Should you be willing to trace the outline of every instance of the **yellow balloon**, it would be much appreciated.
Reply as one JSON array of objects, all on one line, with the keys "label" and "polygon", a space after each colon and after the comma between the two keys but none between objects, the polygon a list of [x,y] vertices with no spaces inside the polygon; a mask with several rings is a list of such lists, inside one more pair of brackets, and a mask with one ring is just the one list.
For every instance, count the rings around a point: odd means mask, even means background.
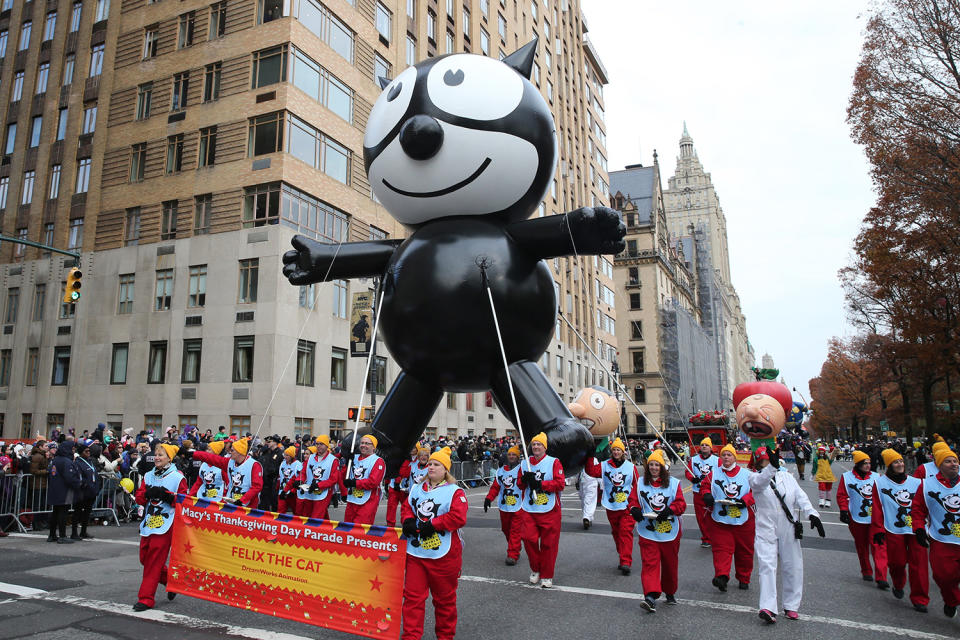
[{"label": "yellow balloon", "polygon": [[124,478],[120,480],[120,485],[126,493],[132,493],[134,489],[134,485],[133,481],[129,478]]}]

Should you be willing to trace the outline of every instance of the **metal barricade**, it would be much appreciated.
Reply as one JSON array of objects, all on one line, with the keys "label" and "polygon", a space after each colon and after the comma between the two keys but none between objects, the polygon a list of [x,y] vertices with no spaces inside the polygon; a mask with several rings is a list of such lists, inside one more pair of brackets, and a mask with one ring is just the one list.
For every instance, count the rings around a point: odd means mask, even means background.
[{"label": "metal barricade", "polygon": [[[0,496],[0,526],[7,528],[2,521],[2,516],[10,516],[20,532],[26,532],[28,526],[34,530],[38,530],[44,526],[37,521],[46,521],[48,515],[52,513],[52,506],[48,503],[47,477],[21,474],[16,476],[5,476],[1,478],[13,478],[13,490],[9,493],[12,497],[8,499],[5,489]],[[120,526],[117,511],[118,492],[124,493],[119,485],[120,478],[113,473],[101,473],[101,489],[94,500],[91,511],[91,518],[96,517],[112,520],[115,525]],[[68,513],[72,518],[75,514],[72,507]],[[7,481],[3,480],[0,488],[5,488]]]},{"label": "metal barricade", "polygon": [[490,459],[477,462],[471,461],[463,461],[451,463],[451,474],[456,478],[459,485],[464,488],[475,488],[481,486],[488,486],[492,483],[494,475],[493,463]]},{"label": "metal barricade", "polygon": [[21,476],[18,474],[0,474],[0,529],[5,531],[15,525],[20,532],[25,532],[26,530],[18,518],[18,514],[21,503]]}]

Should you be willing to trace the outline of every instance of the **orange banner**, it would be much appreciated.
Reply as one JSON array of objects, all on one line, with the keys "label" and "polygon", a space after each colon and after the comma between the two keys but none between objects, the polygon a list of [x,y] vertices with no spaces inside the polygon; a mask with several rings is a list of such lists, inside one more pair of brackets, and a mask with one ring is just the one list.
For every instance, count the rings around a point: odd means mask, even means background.
[{"label": "orange banner", "polygon": [[398,529],[277,514],[181,495],[177,499],[167,590],[258,612],[374,638],[399,638],[406,546]]}]

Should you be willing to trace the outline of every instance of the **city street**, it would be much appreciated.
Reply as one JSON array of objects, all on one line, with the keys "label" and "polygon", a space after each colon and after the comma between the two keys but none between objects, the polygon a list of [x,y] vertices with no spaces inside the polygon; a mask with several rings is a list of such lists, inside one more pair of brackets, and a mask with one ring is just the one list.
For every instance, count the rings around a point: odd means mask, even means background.
[{"label": "city street", "polygon": [[[775,626],[765,627],[757,617],[756,570],[750,591],[731,590],[723,595],[710,585],[712,570],[710,550],[700,548],[692,507],[688,505],[681,548],[679,606],[658,605],[657,614],[646,614],[637,606],[640,597],[639,553],[635,550],[633,575],[624,578],[617,570],[613,545],[602,507],[591,530],[582,530],[578,498],[572,485],[564,495],[564,527],[554,589],[549,591],[529,586],[525,555],[516,567],[504,566],[505,544],[494,509],[485,515],[481,507],[485,490],[469,489],[470,516],[463,533],[466,549],[459,595],[458,638],[532,638],[633,637],[638,631],[659,638],[688,638],[762,632],[768,638],[868,638],[954,639],[960,635],[960,620],[944,619],[940,594],[931,582],[930,614],[915,613],[906,598],[899,601],[860,579],[853,543],[834,506],[823,515],[828,538],[804,537],[805,583],[800,623],[781,619]],[[12,535],[0,543],[4,559],[0,582],[0,638],[66,639],[70,640],[237,637],[278,640],[346,638],[344,634],[181,596],[169,603],[160,588],[157,609],[137,614],[132,609],[140,579],[136,527],[128,525],[92,529],[97,540],[65,546],[47,545],[44,534]],[[808,480],[801,484],[816,504],[816,485]],[[432,637],[432,609],[428,607],[426,637]],[[847,470],[848,464],[834,464],[835,474]]]}]

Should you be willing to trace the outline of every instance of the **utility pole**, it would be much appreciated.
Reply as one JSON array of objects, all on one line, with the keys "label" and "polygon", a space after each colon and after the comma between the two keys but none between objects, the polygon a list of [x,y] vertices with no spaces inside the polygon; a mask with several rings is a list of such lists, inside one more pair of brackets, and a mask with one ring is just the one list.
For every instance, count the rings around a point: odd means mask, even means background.
[{"label": "utility pole", "polygon": [[0,234],[0,242],[4,241],[36,248],[72,257],[79,262],[81,258],[80,253],[62,250],[48,245],[24,239],[4,235]]}]

